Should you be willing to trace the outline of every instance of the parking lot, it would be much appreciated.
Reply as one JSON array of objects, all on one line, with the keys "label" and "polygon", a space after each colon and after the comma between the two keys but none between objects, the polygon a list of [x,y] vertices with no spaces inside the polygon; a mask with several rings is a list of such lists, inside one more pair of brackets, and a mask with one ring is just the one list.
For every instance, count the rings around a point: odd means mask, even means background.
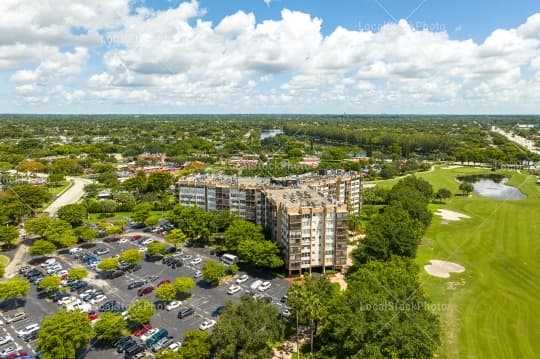
[{"label": "parking lot", "polygon": [[[163,264],[161,260],[154,262],[141,261],[141,269],[131,273],[127,272],[122,276],[112,279],[102,279],[97,270],[86,265],[86,263],[66,252],[55,257],[64,269],[85,266],[91,274],[85,281],[91,286],[97,289],[102,289],[106,298],[99,303],[92,304],[93,310],[98,310],[100,305],[114,299],[123,305],[128,306],[141,297],[156,303],[156,312],[151,321],[153,327],[167,329],[172,341],[182,341],[185,332],[192,329],[197,329],[205,319],[212,319],[217,320],[216,310],[225,305],[228,300],[239,300],[240,296],[247,291],[253,293],[250,285],[258,279],[271,282],[270,288],[263,293],[266,301],[271,302],[282,311],[283,307],[281,300],[288,290],[289,283],[283,279],[275,278],[260,278],[256,275],[240,271],[235,277],[245,274],[249,276],[248,280],[240,284],[241,290],[232,295],[226,293],[228,289],[235,282],[234,278],[216,287],[209,287],[203,279],[196,279],[197,286],[190,291],[193,295],[184,301],[181,307],[171,311],[166,310],[164,304],[160,304],[155,297],[154,292],[139,297],[136,289],[128,289],[129,282],[138,281],[145,281],[147,286],[155,286],[161,281],[167,278],[171,281],[180,276],[188,276],[193,278],[195,273],[201,269],[203,264],[209,260],[218,260],[218,258],[210,254],[210,248],[182,248],[183,254],[195,258],[201,258],[202,262],[196,265],[191,265],[189,260],[184,260],[184,265],[176,268]],[[14,330],[33,323],[39,323],[43,315],[56,312],[61,307],[49,299],[37,299],[36,288],[32,286],[24,308],[27,318],[12,325],[5,325],[4,329],[8,331],[20,346],[29,353],[33,353],[32,342],[28,344],[21,340],[17,340]],[[140,242],[147,238],[155,240],[163,240],[159,235],[148,233],[133,232],[122,235],[123,240],[96,242],[93,248],[83,249],[94,257],[94,251],[99,248],[108,248],[108,253],[98,256],[103,258],[114,256],[129,248],[137,248],[141,246]],[[90,346],[85,358],[117,358],[124,355],[118,353],[113,349],[106,349]],[[194,309],[194,314],[181,319],[176,318],[178,311],[189,306]],[[139,239],[135,241],[128,240],[135,236]],[[10,315],[9,311],[4,316]]]}]

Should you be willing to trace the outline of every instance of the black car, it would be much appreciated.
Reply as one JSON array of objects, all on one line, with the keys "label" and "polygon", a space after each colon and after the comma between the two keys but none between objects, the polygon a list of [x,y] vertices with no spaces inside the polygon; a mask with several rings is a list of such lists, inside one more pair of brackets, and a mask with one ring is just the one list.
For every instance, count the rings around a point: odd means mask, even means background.
[{"label": "black car", "polygon": [[37,269],[34,268],[28,271],[23,274],[26,278],[30,278],[31,277],[39,274],[43,275],[43,273]]},{"label": "black car", "polygon": [[217,307],[212,313],[212,316],[215,317],[216,317],[220,316],[223,312],[225,310],[226,306],[221,306]]},{"label": "black car", "polygon": [[43,299],[48,297],[49,295],[50,294],[46,291],[40,291],[39,293],[38,291],[37,298],[39,299]]},{"label": "black car", "polygon": [[117,346],[116,349],[117,352],[120,353],[124,352],[125,350],[133,346],[137,346],[136,342],[134,340],[130,339]]},{"label": "black car", "polygon": [[195,312],[193,308],[189,307],[187,308],[183,308],[185,309],[180,310],[177,316],[180,319],[184,318],[191,315]]},{"label": "black car", "polygon": [[173,269],[175,269],[183,266],[183,261],[179,259],[176,259],[172,262],[171,267]]},{"label": "black car", "polygon": [[136,282],[132,282],[128,285],[128,289],[133,289],[138,288],[144,286],[145,282],[143,281],[134,281]]},{"label": "black car", "polygon": [[57,302],[61,299],[70,296],[67,293],[63,292],[56,292],[52,297],[53,302]]},{"label": "black car", "polygon": [[99,312],[114,312],[121,313],[126,309],[124,305],[122,303],[118,302],[115,300],[111,300],[103,304],[98,308]]},{"label": "black car", "polygon": [[171,254],[176,252],[177,251],[176,247],[172,246],[168,247],[165,251],[165,254]]},{"label": "black car", "polygon": [[131,266],[126,270],[131,273],[134,272],[138,271],[138,270],[142,269],[142,266],[139,264],[135,264]]},{"label": "black car", "polygon": [[23,335],[22,338],[25,342],[29,342],[33,340],[37,339],[39,333],[39,329],[36,328],[36,329],[30,332]]},{"label": "black car", "polygon": [[34,268],[30,267],[32,266],[26,265],[24,266],[19,269],[19,273],[24,275],[24,274],[29,272]]},{"label": "black car", "polygon": [[71,286],[71,291],[77,291],[82,288],[86,288],[88,285],[88,283],[83,281],[79,281]]},{"label": "black car", "polygon": [[116,340],[112,343],[113,347],[115,347],[115,348],[124,343],[127,341],[132,340],[131,336],[124,336],[126,337],[122,337]]},{"label": "black car", "polygon": [[126,273],[125,272],[118,270],[114,270],[116,271],[111,271],[107,273],[106,277],[109,279],[114,279],[122,276]]},{"label": "black car", "polygon": [[162,261],[162,263],[168,265],[169,267],[174,260],[174,258],[172,257],[164,257]]}]

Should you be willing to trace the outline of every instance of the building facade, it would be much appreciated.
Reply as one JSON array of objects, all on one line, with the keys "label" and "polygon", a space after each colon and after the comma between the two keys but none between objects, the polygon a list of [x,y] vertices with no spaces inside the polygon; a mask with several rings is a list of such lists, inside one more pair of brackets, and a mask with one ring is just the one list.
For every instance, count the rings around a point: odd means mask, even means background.
[{"label": "building facade", "polygon": [[283,252],[286,266],[290,274],[319,269],[323,271],[327,269],[340,270],[347,262],[348,215],[360,213],[361,207],[362,183],[360,174],[340,171],[327,171],[314,174],[269,179],[265,178],[212,175],[214,176],[196,175],[181,178],[176,185],[178,201],[183,206],[195,206],[208,211],[217,210],[234,212],[244,219],[255,222],[269,229],[273,239],[278,242]]}]

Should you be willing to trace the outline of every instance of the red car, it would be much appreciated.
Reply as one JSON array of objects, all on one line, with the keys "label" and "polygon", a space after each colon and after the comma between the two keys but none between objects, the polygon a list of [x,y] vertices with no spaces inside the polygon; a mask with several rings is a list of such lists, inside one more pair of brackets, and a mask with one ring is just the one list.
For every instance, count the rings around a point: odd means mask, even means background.
[{"label": "red car", "polygon": [[150,286],[146,287],[144,287],[139,289],[138,292],[138,296],[143,296],[143,295],[151,293],[154,289],[154,287]]},{"label": "red car", "polygon": [[140,235],[136,235],[132,237],[131,236],[130,241],[137,241],[143,237]]},{"label": "red car", "polygon": [[88,320],[92,321],[97,319],[99,318],[99,314],[97,312],[93,311],[92,311],[88,313]]},{"label": "red car", "polygon": [[169,284],[172,282],[169,279],[165,279],[163,280],[157,284],[157,287],[159,287],[164,284]]},{"label": "red car", "polygon": [[23,357],[26,357],[28,355],[26,351],[22,350],[8,354],[6,358],[11,359]]},{"label": "red car", "polygon": [[140,336],[144,334],[150,330],[151,328],[152,330],[152,325],[150,324],[146,324],[141,327],[133,331],[133,335],[138,336]]}]

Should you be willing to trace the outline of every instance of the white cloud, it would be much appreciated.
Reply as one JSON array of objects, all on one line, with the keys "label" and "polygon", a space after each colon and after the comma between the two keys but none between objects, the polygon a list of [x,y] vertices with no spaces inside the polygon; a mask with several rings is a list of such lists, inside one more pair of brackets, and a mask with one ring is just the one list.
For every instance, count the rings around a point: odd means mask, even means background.
[{"label": "white cloud", "polygon": [[[326,36],[322,32],[322,20],[298,11],[282,10],[280,18],[273,20],[257,19],[254,14],[239,11],[213,23],[204,19],[206,12],[197,1],[183,2],[176,7],[161,11],[140,7],[129,12],[129,0],[65,0],[36,2],[28,0],[4,0],[0,5],[7,22],[0,23],[0,71],[8,71],[17,98],[33,103],[54,102],[122,105],[128,103],[148,104],[150,109],[170,108],[188,112],[206,109],[228,112],[248,111],[399,112],[436,112],[440,109],[452,112],[485,111],[504,102],[510,109],[539,108],[538,93],[530,90],[540,88],[540,14],[534,14],[522,25],[512,29],[495,29],[481,44],[470,40],[453,40],[449,33],[415,29],[405,20],[385,25],[377,31],[350,30],[340,26]],[[89,74],[85,74],[86,66],[93,56],[98,56],[103,67]],[[107,44],[98,53],[94,48]]]}]

